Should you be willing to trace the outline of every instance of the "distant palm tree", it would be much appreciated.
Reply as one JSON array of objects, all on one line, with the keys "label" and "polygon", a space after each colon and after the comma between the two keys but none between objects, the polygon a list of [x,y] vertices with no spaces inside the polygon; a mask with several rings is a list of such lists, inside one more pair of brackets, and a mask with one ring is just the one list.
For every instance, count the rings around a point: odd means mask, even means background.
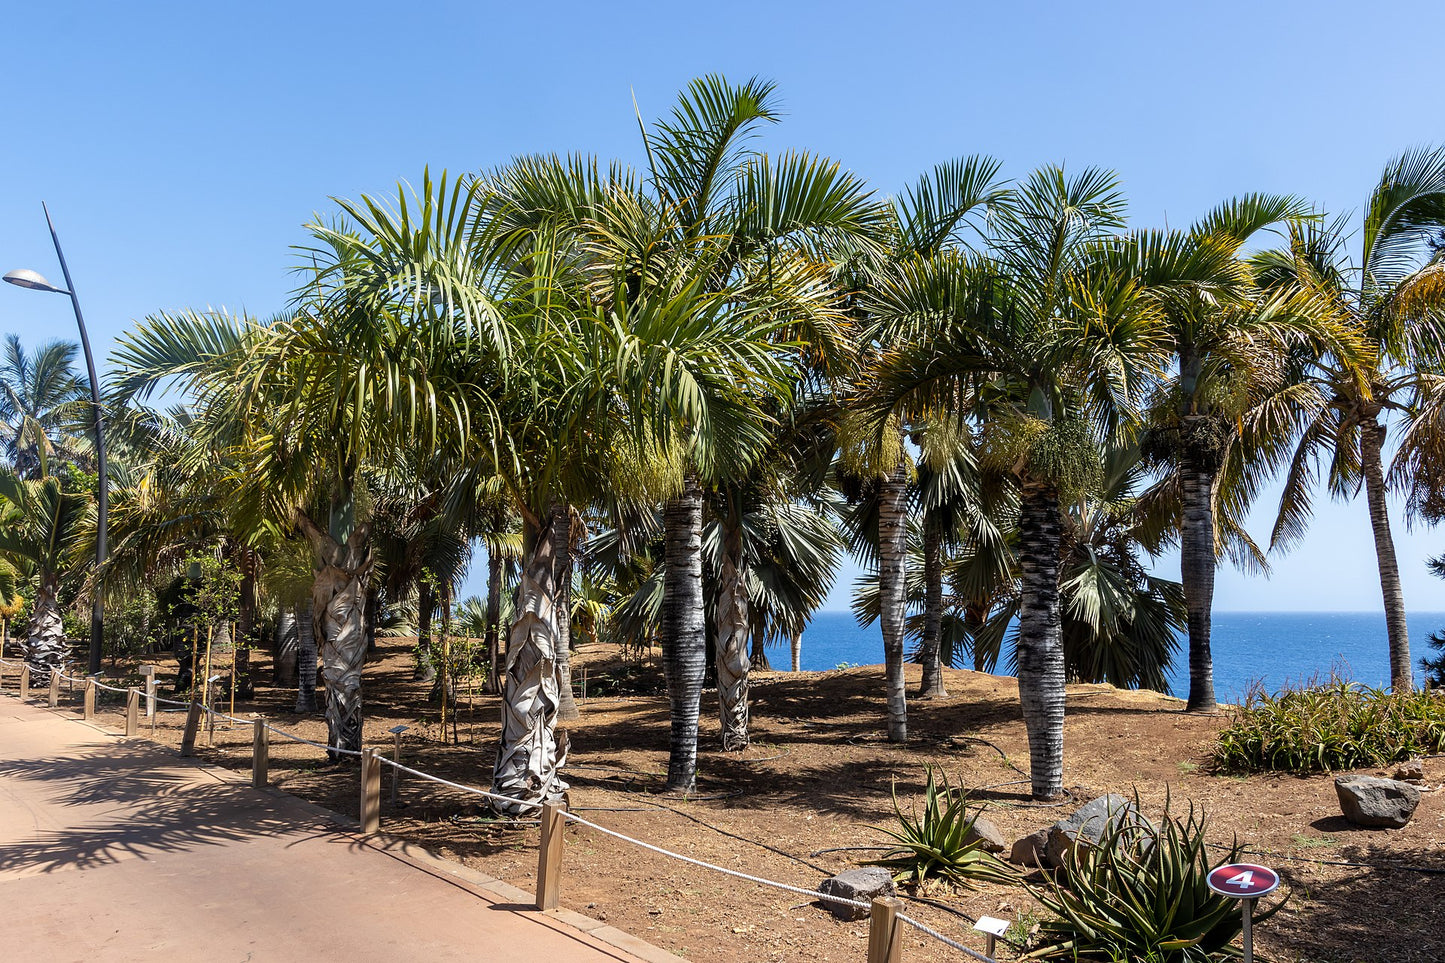
[{"label": "distant palm tree", "polygon": [[83,436],[72,434],[72,427],[85,418],[86,396],[72,368],[79,347],[72,342],[54,341],[44,344],[32,355],[25,351],[17,335],[11,334],[6,337],[0,368],[0,422],[5,426],[4,449],[10,463],[22,478],[34,480],[55,470],[47,464],[53,458],[77,462],[89,448]]},{"label": "distant palm tree", "polygon": [[[52,672],[60,670],[68,657],[59,598],[63,581],[79,571],[74,550],[80,533],[93,509],[93,501],[87,494],[66,492],[56,477],[28,481],[12,471],[0,470],[0,555],[19,575],[33,579],[35,594],[24,655],[36,683],[47,683]],[[0,590],[9,597],[12,587],[0,585]]]}]

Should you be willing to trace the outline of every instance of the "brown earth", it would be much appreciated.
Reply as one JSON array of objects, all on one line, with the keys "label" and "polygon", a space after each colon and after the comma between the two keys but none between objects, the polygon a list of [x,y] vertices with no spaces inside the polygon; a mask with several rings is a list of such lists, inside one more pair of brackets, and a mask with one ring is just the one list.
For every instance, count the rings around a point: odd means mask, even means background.
[{"label": "brown earth", "polygon": [[[581,719],[571,724],[570,804],[587,819],[697,859],[806,888],[874,854],[843,848],[880,845],[875,827],[892,819],[892,788],[905,807],[921,795],[926,765],[941,766],[955,785],[969,786],[1010,840],[1047,826],[1073,806],[1040,807],[1027,799],[1027,746],[1013,678],[947,670],[948,698],[909,704],[910,743],[897,747],[884,741],[881,667],[874,666],[817,673],[758,672],[753,679],[753,748],[739,756],[716,749],[715,695],[705,692],[698,792],[692,800],[660,794],[666,765],[667,707],[661,696],[610,696],[583,701]],[[1221,718],[1183,714],[1178,699],[1098,685],[1069,686],[1065,785],[1079,803],[1107,792],[1136,792],[1151,814],[1171,795],[1176,813],[1193,803],[1208,813],[1211,838],[1226,846],[1235,835],[1254,855],[1247,858],[1279,868],[1289,897],[1284,909],[1255,933],[1259,951],[1275,960],[1315,963],[1407,963],[1445,959],[1445,792],[1427,791],[1411,823],[1402,830],[1357,830],[1340,817],[1331,776],[1211,775],[1207,757]],[[576,826],[568,829],[562,902],[695,961],[842,961],[863,958],[867,923],[839,922],[806,898],[697,868]],[[411,640],[389,640],[366,670],[366,743],[389,749],[392,725],[407,724],[404,762],[450,779],[487,787],[497,726],[496,697],[464,693],[456,745],[442,745],[436,707],[426,702],[428,685],[411,680]],[[403,782],[400,807],[383,809],[383,829],[526,889],[535,883],[537,830],[492,819],[473,797],[431,783]],[[959,914],[999,916],[1020,921],[1010,935],[1020,937],[1039,916],[1039,906],[1023,887],[988,886],[907,906],[905,911],[974,948],[983,942]],[[272,781],[298,795],[355,817],[358,797],[355,765],[328,765],[317,749],[272,738]],[[292,692],[260,687],[255,701],[236,705],[237,715],[260,711],[280,727],[324,742],[324,721],[292,713]],[[251,728],[219,729],[200,755],[240,769],[250,764]],[[591,645],[573,658],[579,683],[585,666],[593,693],[620,667],[613,649]],[[908,961],[954,961],[963,955],[911,929],[904,942]],[[154,738],[178,743],[183,713],[163,713]],[[1424,763],[1429,788],[1445,782],[1445,759]],[[644,688],[659,675],[653,661],[632,672]],[[101,709],[117,727],[120,709],[112,702]],[[270,672],[264,654],[257,654],[256,678]],[[909,666],[910,692],[919,682],[918,667]]]}]

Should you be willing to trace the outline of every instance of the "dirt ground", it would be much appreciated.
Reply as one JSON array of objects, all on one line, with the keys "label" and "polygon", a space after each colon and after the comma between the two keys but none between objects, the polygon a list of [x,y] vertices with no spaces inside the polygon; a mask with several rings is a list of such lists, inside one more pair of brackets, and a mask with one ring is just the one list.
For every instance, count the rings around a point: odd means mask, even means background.
[{"label": "dirt ground", "polygon": [[[947,670],[947,699],[909,702],[909,744],[886,743],[881,666],[814,673],[757,672],[752,688],[754,746],[741,756],[718,750],[715,693],[705,692],[697,796],[690,799],[663,795],[668,719],[664,697],[597,695],[581,702],[581,718],[569,725],[572,752],[566,772],[573,809],[597,823],[702,860],[807,888],[876,854],[847,848],[880,845],[877,827],[892,819],[892,789],[905,806],[921,795],[927,765],[941,766],[954,784],[969,787],[1010,840],[1048,826],[1075,806],[1041,807],[1028,801],[1026,740],[1013,678]],[[1207,755],[1221,718],[1183,714],[1178,699],[1082,684],[1068,688],[1065,785],[1079,804],[1105,792],[1137,793],[1151,814],[1171,795],[1177,813],[1193,802],[1208,814],[1211,837],[1224,846],[1236,835],[1257,861],[1280,870],[1289,902],[1255,933],[1261,955],[1300,963],[1408,963],[1445,960],[1445,791],[1445,758],[1425,761],[1427,791],[1411,823],[1402,830],[1357,830],[1340,817],[1331,777],[1211,775]],[[853,961],[866,953],[866,922],[840,922],[806,898],[693,867],[576,826],[568,828],[562,903],[700,963],[731,961]],[[455,745],[445,745],[427,684],[412,681],[410,640],[385,640],[365,676],[366,743],[390,749],[395,724],[412,726],[403,739],[405,763],[460,782],[488,787],[498,715],[495,697],[464,693]],[[473,797],[429,783],[402,782],[399,806],[383,808],[383,829],[526,889],[535,884],[537,829],[492,819]],[[979,890],[907,906],[906,911],[978,950],[983,943],[965,918],[986,914],[1018,921],[1009,937],[1020,938],[1040,914],[1026,888],[983,885]],[[271,779],[287,791],[354,817],[358,811],[355,765],[328,765],[317,749],[272,738]],[[261,712],[278,726],[324,742],[324,720],[292,713],[293,692],[260,686],[254,701],[236,704],[237,715]],[[225,766],[249,767],[251,728],[219,729],[199,754]],[[591,646],[575,656],[577,682],[586,668],[592,694],[619,669],[615,650]],[[963,955],[911,929],[904,944],[909,961],[958,961]],[[184,713],[161,714],[154,738],[177,744]],[[656,662],[628,671],[635,688],[658,676]],[[119,699],[100,706],[109,724],[121,726]],[[253,661],[256,680],[270,678],[264,652]],[[160,657],[162,677],[172,678],[175,666]],[[918,666],[909,666],[910,692],[918,687]],[[127,666],[109,677],[134,681]],[[1001,960],[1018,955],[1001,945]]]}]

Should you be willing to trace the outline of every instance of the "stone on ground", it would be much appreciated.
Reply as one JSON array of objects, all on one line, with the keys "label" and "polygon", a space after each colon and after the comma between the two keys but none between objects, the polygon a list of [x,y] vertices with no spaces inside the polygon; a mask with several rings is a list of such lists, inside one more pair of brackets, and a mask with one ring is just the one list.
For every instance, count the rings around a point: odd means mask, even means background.
[{"label": "stone on ground", "polygon": [[1006,843],[1001,831],[992,821],[981,815],[976,818],[971,830],[965,835],[965,844],[970,844],[976,841],[980,844],[980,848],[991,853],[1001,853],[1006,847]]},{"label": "stone on ground", "polygon": [[1420,791],[1414,786],[1402,781],[1368,776],[1340,776],[1335,779],[1335,787],[1343,815],[1350,822],[1356,825],[1375,828],[1401,828],[1409,822],[1421,797]]},{"label": "stone on ground", "polygon": [[1019,839],[1014,843],[1007,860],[1017,865],[1043,867],[1047,866],[1045,852],[1048,840],[1048,830],[1044,829]]},{"label": "stone on ground", "polygon": [[1109,794],[1090,801],[1070,816],[1054,824],[1048,831],[1045,855],[1048,865],[1056,868],[1062,866],[1066,855],[1074,852],[1080,841],[1091,846],[1097,846],[1105,835],[1122,819],[1137,820],[1138,812],[1128,798],[1118,794]]},{"label": "stone on ground", "polygon": [[[823,881],[819,887],[819,892],[869,904],[874,898],[896,895],[896,888],[890,871],[883,867],[861,867],[847,870]],[[869,915],[869,909],[823,900],[825,905],[835,917],[845,920],[863,919]]]}]

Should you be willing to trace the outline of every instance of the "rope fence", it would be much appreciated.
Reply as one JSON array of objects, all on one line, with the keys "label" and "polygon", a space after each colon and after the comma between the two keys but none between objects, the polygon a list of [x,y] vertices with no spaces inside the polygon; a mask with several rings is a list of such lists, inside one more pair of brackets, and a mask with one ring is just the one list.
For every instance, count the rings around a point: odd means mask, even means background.
[{"label": "rope fence", "polygon": [[[253,786],[268,786],[269,734],[327,752],[361,759],[360,822],[363,834],[378,833],[380,810],[380,771],[383,765],[393,769],[392,800],[395,804],[397,783],[400,773],[502,804],[506,810],[539,810],[542,840],[539,849],[536,905],[543,910],[558,908],[563,846],[562,828],[569,822],[670,859],[758,885],[869,913],[868,963],[902,963],[901,922],[980,963],[999,963],[994,958],[973,950],[915,918],[900,912],[901,901],[885,897],[866,902],[757,876],[678,853],[599,824],[565,808],[561,803],[520,800],[447,779],[400,763],[400,732],[396,737],[396,758],[388,758],[369,746],[357,751],[314,741],[275,726],[258,717],[243,720],[197,701],[180,701],[157,696],[151,684],[144,695],[151,706],[167,705],[188,711],[180,754],[191,756],[202,715],[212,723],[219,718],[254,730],[253,755]],[[94,716],[96,693],[107,692],[127,698],[127,735],[134,735],[134,718],[140,689],[109,686],[93,677],[67,675],[62,669],[51,672],[50,695],[52,708],[60,680],[82,685],[87,720]],[[26,694],[28,666],[0,657],[0,685],[4,684],[5,668],[20,665],[22,697]]]}]

